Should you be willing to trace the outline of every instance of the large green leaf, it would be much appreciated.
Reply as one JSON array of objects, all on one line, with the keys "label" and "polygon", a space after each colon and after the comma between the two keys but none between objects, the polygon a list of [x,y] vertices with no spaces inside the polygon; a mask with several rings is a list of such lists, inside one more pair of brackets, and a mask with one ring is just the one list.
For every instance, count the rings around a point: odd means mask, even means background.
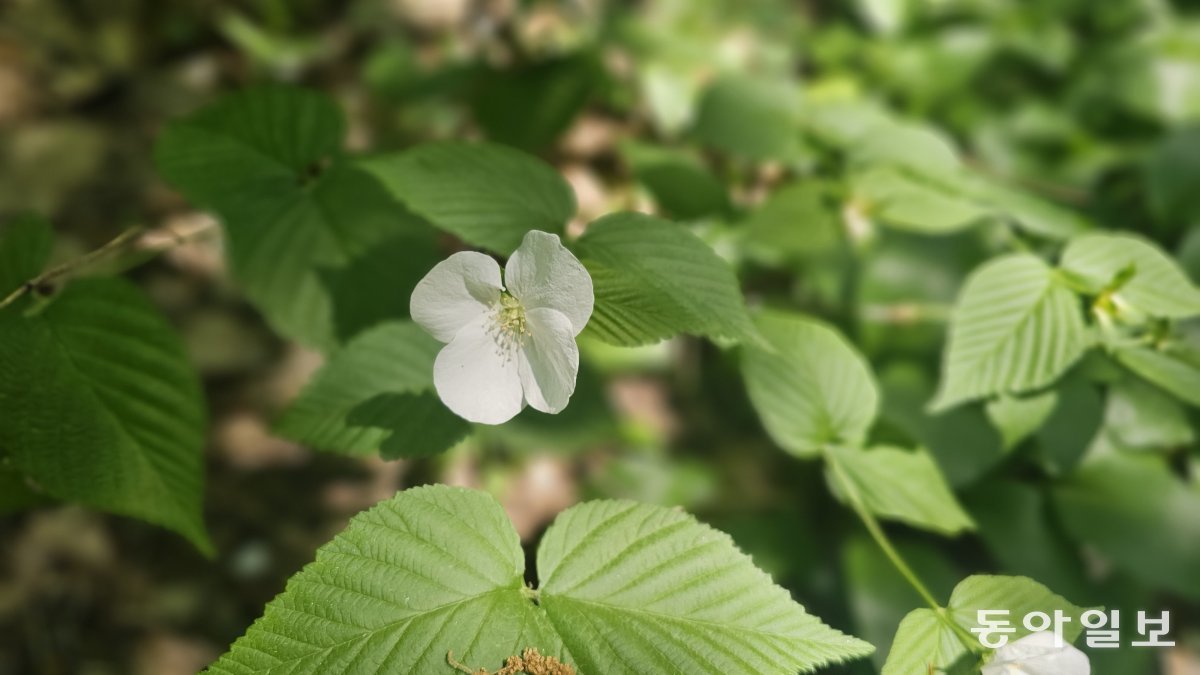
[{"label": "large green leaf", "polygon": [[881,447],[865,451],[859,448],[839,448],[832,449],[828,462],[838,464],[828,469],[829,481],[836,491],[841,492],[839,476],[844,476],[851,488],[859,495],[867,509],[879,516],[898,520],[916,527],[950,535],[975,528],[972,520],[962,509],[938,468],[929,455],[921,451],[907,451],[899,448]]},{"label": "large green leaf", "polygon": [[1157,246],[1138,236],[1130,234],[1092,233],[1072,239],[1062,255],[1061,264],[1063,268],[1083,277],[1098,291],[1109,285],[1127,269],[1132,269],[1133,275],[1114,291],[1114,300],[1120,305],[1126,303],[1136,309],[1154,316],[1167,317],[1186,317],[1200,314],[1200,288],[1194,285],[1180,266]]},{"label": "large green leaf", "polygon": [[113,278],[75,281],[39,314],[27,317],[8,311],[0,314],[0,409],[6,422],[0,426],[0,446],[18,470],[30,477],[49,495],[149,521],[176,530],[205,552],[212,551],[201,518],[205,416],[199,384],[175,333],[144,296],[128,283]]},{"label": "large green leaf", "polygon": [[594,53],[584,52],[562,58],[538,61],[521,67],[508,66],[496,69],[480,69],[475,75],[474,89],[471,96],[471,106],[475,118],[490,139],[530,151],[538,151],[553,143],[568,127],[600,83],[604,73]]},{"label": "large green leaf", "polygon": [[783,449],[800,456],[813,456],[828,444],[860,445],[878,410],[878,393],[868,364],[837,332],[822,323],[796,315],[777,312],[763,312],[755,321],[768,345],[746,345],[742,363],[742,371],[750,398],[770,436]]},{"label": "large green leaf", "polygon": [[524,587],[524,555],[516,534],[497,501],[482,493],[440,485],[407,490],[353,519],[348,529],[318,551],[317,559],[291,580],[285,592],[268,605],[265,613],[209,672],[225,675],[243,675],[292,672],[419,673],[452,672],[449,657],[472,668],[498,669],[508,657],[532,648],[576,666],[582,674],[712,672],[750,675],[791,673],[870,653],[870,646],[827,627],[808,614],[732,545],[730,538],[675,510],[626,502],[590,502],[563,512],[546,534],[537,554],[541,590]]},{"label": "large green leaf", "polygon": [[1103,556],[1142,582],[1154,588],[1166,589],[1194,598],[1200,599],[1200,534],[1200,489],[1175,477],[1161,458],[1147,456],[1111,455],[1086,463],[1054,490],[1055,505],[1065,527],[1076,539],[1087,543]]},{"label": "large green leaf", "polygon": [[537,563],[542,585],[539,600],[583,673],[789,673],[870,654],[871,646],[829,628],[803,610],[722,533],[696,522],[691,516],[677,510],[625,502],[608,501],[582,504],[562,514],[547,532],[539,548]]},{"label": "large green leaf", "polygon": [[506,658],[532,646],[544,654],[566,659],[567,653],[542,611],[523,594],[524,558],[518,537],[498,503],[486,494],[451,487],[435,486],[410,489],[354,518],[347,529],[318,551],[316,560],[289,581],[286,591],[266,606],[265,613],[208,672],[218,675],[297,673],[450,673],[449,654],[464,663],[498,669]]},{"label": "large green leaf", "polygon": [[671,217],[684,220],[693,220],[708,216],[727,214],[731,207],[725,186],[709,171],[705,168],[699,159],[686,152],[630,143],[622,146],[622,155],[630,165],[635,178],[650,192],[661,209]]},{"label": "large green leaf", "polygon": [[441,345],[416,325],[406,321],[383,324],[361,334],[332,356],[285,412],[277,425],[278,432],[287,438],[324,450],[355,455],[367,454],[382,449],[387,457],[425,455],[444,450],[468,432],[469,424],[449,412],[431,392],[433,363]]},{"label": "large green leaf", "polygon": [[1194,440],[1195,434],[1188,420],[1185,406],[1163,390],[1137,378],[1128,377],[1110,386],[1104,420],[1105,431],[1111,441],[1119,448],[1126,449],[1170,450],[1188,445]]},{"label": "large green leaf", "polygon": [[796,258],[811,260],[837,252],[844,240],[841,218],[832,204],[832,190],[830,185],[806,180],[786,185],[776,190],[740,224],[745,237],[745,248],[750,255],[773,262],[786,261]]},{"label": "large green leaf", "polygon": [[1117,349],[1114,356],[1122,364],[1141,377],[1193,405],[1200,406],[1200,368],[1168,351],[1139,347],[1131,347]]},{"label": "large green leaf", "polygon": [[391,195],[438,227],[452,233],[468,243],[506,255],[516,250],[527,231],[536,229],[561,234],[576,208],[574,193],[562,177],[550,167],[536,158],[504,146],[482,143],[440,142],[420,145],[400,153],[384,155],[363,161],[363,166],[380,180]]},{"label": "large green leaf", "polygon": [[1057,281],[1052,269],[1034,255],[1016,254],[989,261],[968,278],[952,316],[940,390],[932,405],[934,410],[944,410],[967,401],[996,394],[1017,394],[1051,384],[1081,356],[1090,343],[1077,297]]},{"label": "large green leaf", "polygon": [[592,222],[577,243],[576,253],[592,277],[595,295],[595,309],[587,329],[607,342],[627,346],[651,343],[682,333],[718,338],[741,339],[754,335],[736,277],[728,265],[706,244],[682,226],[644,214],[619,212]]},{"label": "large green leaf", "polygon": [[39,274],[49,257],[53,243],[53,233],[48,223],[43,219],[33,216],[20,216],[0,225],[0,300]]},{"label": "large green leaf", "polygon": [[[434,264],[433,230],[398,204],[368,175],[336,157],[345,123],[333,102],[321,94],[292,88],[268,87],[235,94],[170,125],[155,148],[159,170],[194,203],[217,212],[226,227],[232,271],[247,294],[280,332],[318,347],[330,348],[357,330],[376,321],[407,315],[407,296],[420,274]],[[411,273],[398,280],[393,267],[361,263],[383,245],[404,250]],[[357,304],[348,319],[337,315],[342,302]],[[378,302],[364,303],[363,296],[382,297]],[[390,298],[402,298],[398,307]]]}]

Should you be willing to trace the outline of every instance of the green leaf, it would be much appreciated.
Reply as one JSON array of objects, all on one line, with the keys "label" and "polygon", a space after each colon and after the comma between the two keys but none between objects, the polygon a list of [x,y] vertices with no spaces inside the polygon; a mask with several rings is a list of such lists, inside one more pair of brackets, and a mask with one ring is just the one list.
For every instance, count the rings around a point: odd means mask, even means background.
[{"label": "green leaf", "polygon": [[857,175],[852,182],[855,197],[863,203],[867,215],[897,229],[926,234],[946,234],[967,228],[989,215],[990,211],[974,201],[920,181],[915,175],[896,168],[887,167],[874,169]]},{"label": "green leaf", "polygon": [[699,142],[730,154],[756,160],[771,159],[789,160],[798,156],[800,149],[800,132],[797,119],[801,95],[792,83],[731,75],[717,79],[704,91],[699,104],[693,134]]},{"label": "green leaf", "polygon": [[968,401],[997,394],[1017,394],[1049,385],[1065,372],[1085,351],[1089,343],[1081,307],[1075,295],[1058,283],[1051,269],[1034,255],[1016,254],[991,260],[968,277],[952,315],[940,390],[931,406],[938,412]]},{"label": "green leaf", "polygon": [[561,514],[545,535],[538,552],[541,603],[582,672],[789,674],[869,654],[870,645],[831,629],[807,613],[736,547],[728,536],[699,523],[678,510],[626,502],[607,501],[582,504]]},{"label": "green leaf", "polygon": [[499,668],[507,657],[534,646],[543,654],[567,659],[567,652],[544,615],[523,593],[524,556],[516,533],[497,501],[484,493],[442,486],[409,489],[355,517],[347,529],[317,551],[317,558],[289,581],[286,591],[268,604],[264,614],[208,672],[214,675],[242,675],[293,672],[328,673],[451,673],[447,655],[475,667]]},{"label": "green leaf", "polygon": [[814,320],[780,312],[763,312],[755,322],[768,345],[747,345],[743,354],[742,371],[751,401],[772,439],[782,448],[798,456],[813,456],[828,444],[861,445],[878,410],[878,393],[868,364],[836,331]]},{"label": "green leaf", "polygon": [[1200,288],[1196,287],[1174,260],[1155,245],[1138,236],[1127,234],[1092,233],[1072,239],[1062,255],[1061,267],[1083,277],[1098,291],[1106,287],[1127,269],[1132,269],[1134,275],[1116,289],[1113,299],[1119,309],[1123,303],[1150,315],[1160,317],[1183,318],[1200,314]]},{"label": "green leaf", "polygon": [[1028,614],[1035,611],[1043,612],[1053,617],[1056,611],[1063,611],[1072,620],[1063,624],[1064,641],[1073,642],[1083,629],[1079,619],[1085,609],[1072,604],[1043,585],[1027,577],[976,575],[963,580],[954,590],[947,608],[951,620],[968,630],[981,626],[977,621],[979,610],[1007,610],[1016,632],[1008,635],[1011,642],[1031,633],[1020,621]]},{"label": "green leaf", "polygon": [[0,516],[34,507],[54,503],[47,496],[35,488],[26,477],[11,467],[5,465],[4,460],[0,459]]},{"label": "green leaf", "polygon": [[524,555],[516,533],[497,501],[483,493],[443,486],[412,488],[354,518],[348,528],[316,553],[318,559],[296,575],[260,618],[209,671],[218,675],[290,672],[451,672],[448,656],[473,668],[498,669],[506,659],[531,647],[590,673],[631,672],[647,673],[714,672],[751,675],[792,673],[870,653],[869,645],[833,630],[808,614],[736,549],[729,538],[674,509],[614,501],[584,503],[561,514],[545,535],[537,553],[541,590],[524,588]]},{"label": "green leaf", "polygon": [[926,126],[889,120],[870,126],[860,134],[854,137],[848,149],[851,162],[860,166],[883,165],[909,167],[917,170],[954,171],[961,167],[960,160],[951,140],[942,133]]},{"label": "green leaf", "polygon": [[34,216],[20,216],[0,225],[0,300],[41,273],[50,255],[54,238],[53,231],[44,219]]},{"label": "green leaf", "polygon": [[[412,322],[389,322],[364,332],[335,354],[315,375],[279,420],[276,431],[282,436],[318,449],[352,455],[364,455],[381,449],[387,457],[431,454],[445,449],[466,434],[469,425],[447,411],[436,397],[421,395],[432,388],[433,362],[442,345]],[[422,430],[413,427],[416,422],[427,426]]]},{"label": "green leaf", "polygon": [[1105,431],[1117,447],[1124,449],[1170,450],[1190,444],[1196,437],[1188,421],[1187,412],[1181,403],[1164,391],[1142,380],[1129,377],[1110,386],[1104,420]]},{"label": "green leaf", "polygon": [[1051,475],[1062,475],[1068,473],[1083,457],[1097,435],[1102,425],[1104,412],[1104,402],[1100,392],[1093,383],[1072,373],[1055,387],[1058,403],[1040,428],[1036,431],[1037,449],[1044,466]]},{"label": "green leaf", "polygon": [[736,277],[728,265],[706,244],[682,226],[639,213],[616,213],[594,221],[577,243],[576,253],[592,277],[595,295],[595,308],[587,329],[606,342],[627,346],[651,343],[682,333],[713,338],[744,339],[753,335],[753,330]]},{"label": "green leaf", "polygon": [[379,179],[391,195],[438,227],[455,235],[467,243],[507,255],[517,249],[526,231],[536,229],[561,234],[576,208],[573,190],[554,169],[534,157],[503,146],[483,143],[439,142],[423,144],[400,153],[379,156],[363,162],[363,166]]},{"label": "green leaf", "polygon": [[566,130],[601,82],[604,72],[593,53],[583,53],[558,59],[538,62],[518,68],[481,69],[477,76],[475,90],[472,94],[471,105],[475,118],[490,139],[530,151],[538,151],[551,144]]},{"label": "green leaf", "polygon": [[148,300],[135,288],[117,279],[90,279],[74,282],[40,313],[29,317],[0,312],[0,408],[7,423],[0,426],[0,444],[16,469],[28,476],[51,496],[142,519],[175,530],[207,554],[212,549],[202,523],[203,457],[205,418],[199,383],[177,336]]},{"label": "green leaf", "polygon": [[961,507],[937,466],[928,455],[920,451],[909,451],[892,447],[880,447],[865,451],[859,448],[838,447],[830,450],[829,462],[837,462],[837,467],[827,467],[828,482],[839,492],[838,467],[869,511],[881,517],[899,520],[915,527],[950,535],[974,529],[974,523]]},{"label": "green leaf", "polygon": [[703,166],[700,160],[687,153],[646,145],[624,144],[622,148],[622,154],[631,166],[634,177],[647,188],[663,212],[677,219],[694,220],[708,216],[727,214],[731,206],[725,186]]},{"label": "green leaf", "polygon": [[1086,543],[1115,565],[1151,588],[1170,590],[1194,599],[1200,599],[1200,534],[1200,489],[1175,477],[1161,458],[1151,456],[1115,454],[1087,462],[1055,489],[1054,501],[1064,527],[1077,539]]},{"label": "green leaf", "polygon": [[[393,306],[391,298],[406,298],[411,287],[398,286],[394,269],[369,263],[369,257],[385,242],[394,247],[396,237],[404,237],[413,272],[433,266],[432,229],[395,202],[370,176],[336,157],[345,123],[334,103],[321,94],[292,88],[266,87],[235,94],[169,126],[156,147],[156,161],[163,175],[197,205],[216,211],[224,223],[229,241],[229,256],[233,272],[246,293],[279,332],[326,350],[349,336],[349,332],[383,319],[406,316],[407,304]],[[372,305],[370,314],[354,309],[349,319],[336,315],[342,302],[362,304],[363,295],[387,298]],[[413,259],[417,251],[425,251],[424,260]],[[338,280],[349,275],[353,284]]]},{"label": "green leaf", "polygon": [[828,202],[831,190],[830,186],[806,180],[787,185],[775,191],[741,223],[745,236],[745,244],[748,252],[760,258],[778,261],[794,258],[810,259],[828,255],[840,248],[844,239],[840,217]]},{"label": "green leaf", "polygon": [[1137,347],[1117,349],[1114,355],[1117,361],[1141,377],[1194,406],[1200,406],[1200,368],[1189,362],[1175,356],[1173,352]]},{"label": "green leaf", "polygon": [[1006,449],[1011,449],[1040,429],[1053,412],[1058,403],[1058,394],[1054,391],[1048,391],[1036,395],[1021,397],[1002,395],[987,403],[986,412],[993,425],[1000,433]]},{"label": "green leaf", "polygon": [[955,673],[968,673],[963,664],[972,657],[954,630],[947,626],[932,609],[921,608],[911,611],[899,625],[886,661],[881,671],[882,675],[917,675],[930,672],[930,665],[935,666],[936,672]]}]

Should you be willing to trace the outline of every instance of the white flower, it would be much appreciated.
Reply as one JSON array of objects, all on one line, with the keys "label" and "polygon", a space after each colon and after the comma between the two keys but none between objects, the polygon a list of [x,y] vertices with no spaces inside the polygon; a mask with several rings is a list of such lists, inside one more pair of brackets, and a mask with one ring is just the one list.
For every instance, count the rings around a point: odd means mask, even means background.
[{"label": "white flower", "polygon": [[410,299],[411,317],[436,339],[446,344],[435,359],[434,385],[442,401],[454,412],[469,421],[498,425],[514,417],[527,404],[542,412],[556,413],[565,408],[575,387],[580,355],[575,339],[589,320],[594,302],[592,281],[586,269],[562,244],[556,235],[530,230],[506,264],[502,286],[500,266],[489,256],[475,252],[458,252],[437,265],[418,283]]},{"label": "white flower", "polygon": [[1064,642],[1057,645],[1053,632],[1044,631],[1031,634],[997,649],[992,661],[982,668],[981,675],[1090,675],[1090,662],[1085,654],[1071,645]]}]

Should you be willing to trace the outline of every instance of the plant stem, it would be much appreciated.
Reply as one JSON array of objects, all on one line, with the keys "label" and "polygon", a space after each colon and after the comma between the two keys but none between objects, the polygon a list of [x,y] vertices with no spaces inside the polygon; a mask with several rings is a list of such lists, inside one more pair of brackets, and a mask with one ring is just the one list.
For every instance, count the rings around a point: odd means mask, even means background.
[{"label": "plant stem", "polygon": [[[25,295],[42,287],[48,283],[126,248],[151,232],[140,226],[135,226],[124,231],[100,247],[81,256],[55,266],[20,285],[0,301],[0,310],[12,304]],[[171,237],[169,244],[158,248],[164,250],[185,242],[190,237],[209,229],[208,225],[182,235],[176,234],[167,229]]]}]

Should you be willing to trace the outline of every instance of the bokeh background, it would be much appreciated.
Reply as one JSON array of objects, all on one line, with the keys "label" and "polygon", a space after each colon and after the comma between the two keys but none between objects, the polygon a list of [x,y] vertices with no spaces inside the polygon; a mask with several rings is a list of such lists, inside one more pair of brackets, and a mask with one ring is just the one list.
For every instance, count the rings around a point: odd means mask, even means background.
[{"label": "bokeh background", "polygon": [[[660,145],[687,145],[700,98],[714,78],[733,73],[793,83],[800,95],[875,98],[901,115],[937,127],[959,144],[970,164],[1110,226],[1142,231],[1178,253],[1195,278],[1199,273],[1200,168],[1200,73],[1200,20],[1185,3],[1162,0],[704,0],[600,1],[430,0],[0,0],[0,215],[33,210],[50,218],[59,234],[56,259],[75,257],[134,225],[188,237],[180,246],[146,237],[141,246],[166,252],[113,262],[149,292],[181,332],[205,383],[211,426],[207,455],[206,520],[220,555],[210,562],[169,531],[71,506],[53,506],[0,518],[0,674],[171,675],[196,672],[224,651],[300,567],[356,513],[406,486],[434,481],[481,487],[499,497],[527,543],[564,507],[588,497],[623,497],[684,506],[733,537],[808,607],[835,626],[869,637],[890,634],[910,596],[846,510],[833,501],[817,467],[791,460],[765,441],[727,353],[690,339],[626,351],[586,343],[587,364],[568,413],[551,421],[527,416],[430,460],[386,462],[316,453],[272,436],[271,423],[322,361],[319,355],[275,336],[228,279],[219,230],[156,176],[151,149],[164,123],[247,84],[283,81],[312,86],[334,95],[348,115],[350,150],[395,149],[428,139],[492,139],[533,152],[554,164],[574,185],[580,206],[578,224],[618,208],[654,211],[685,218],[726,188],[738,208],[759,203],[786,169],[772,158],[748,165],[708,154],[716,189],[688,189],[692,199],[664,206],[647,187],[677,178],[638,170]],[[854,335],[892,390],[883,416],[897,438],[915,438],[946,453],[999,447],[981,414],[933,427],[919,411],[934,382],[890,355],[900,352],[937,360],[949,298],[980,255],[970,240],[897,238],[864,281]],[[947,543],[905,529],[902,546],[939,593],[968,573],[997,569],[997,557],[973,537]],[[786,293],[816,313],[834,314],[843,260],[809,260],[796,269],[751,268],[752,289]],[[1179,599],[1139,596],[1175,610],[1178,647],[1113,672],[1199,674],[1197,606]],[[697,225],[722,254],[724,222]],[[908,302],[894,289],[919,289],[942,302]],[[839,672],[874,672],[865,662]],[[1181,451],[1195,457],[1194,435]]]}]

